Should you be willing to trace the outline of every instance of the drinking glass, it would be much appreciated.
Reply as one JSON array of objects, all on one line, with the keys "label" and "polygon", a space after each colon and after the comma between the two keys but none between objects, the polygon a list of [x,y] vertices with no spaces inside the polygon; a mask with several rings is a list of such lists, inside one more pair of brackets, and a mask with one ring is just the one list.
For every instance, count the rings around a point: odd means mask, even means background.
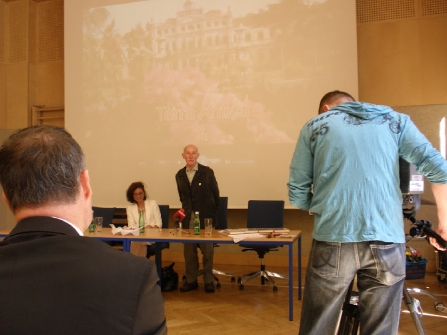
[{"label": "drinking glass", "polygon": [[205,232],[205,236],[211,236],[212,234],[212,218],[205,218],[204,220]]},{"label": "drinking glass", "polygon": [[102,230],[103,221],[103,217],[95,217],[96,232],[101,232]]}]

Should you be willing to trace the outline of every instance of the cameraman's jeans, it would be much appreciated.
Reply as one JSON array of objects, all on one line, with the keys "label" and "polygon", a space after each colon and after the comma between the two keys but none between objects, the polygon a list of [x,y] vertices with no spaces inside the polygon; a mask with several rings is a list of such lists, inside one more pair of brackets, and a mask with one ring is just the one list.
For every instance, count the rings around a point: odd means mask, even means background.
[{"label": "cameraman's jeans", "polygon": [[321,242],[313,240],[306,276],[299,335],[333,335],[337,329],[342,307],[349,286],[357,273],[357,285],[359,293],[360,329],[360,334],[369,335],[384,334],[388,335],[397,334],[401,307],[405,272],[405,243],[387,243],[375,241],[348,243]]}]

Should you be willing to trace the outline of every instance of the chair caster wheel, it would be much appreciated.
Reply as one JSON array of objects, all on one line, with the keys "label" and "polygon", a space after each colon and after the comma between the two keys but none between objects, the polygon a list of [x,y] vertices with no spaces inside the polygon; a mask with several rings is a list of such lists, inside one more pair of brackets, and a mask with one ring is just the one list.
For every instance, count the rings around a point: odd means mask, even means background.
[{"label": "chair caster wheel", "polygon": [[242,284],[239,285],[239,290],[242,290],[240,291],[244,290],[244,285]]},{"label": "chair caster wheel", "polygon": [[216,286],[217,289],[220,289],[221,288],[221,284],[219,283],[217,283]]},{"label": "chair caster wheel", "polygon": [[241,277],[238,277],[237,282],[239,284],[241,284]]},{"label": "chair caster wheel", "polygon": [[278,290],[277,286],[273,286],[273,292],[278,292]]},{"label": "chair caster wheel", "polygon": [[235,278],[233,277],[231,277],[231,283],[235,283]]},{"label": "chair caster wheel", "polygon": [[441,302],[439,302],[435,304],[435,309],[439,311],[444,311],[445,308],[443,303]]}]

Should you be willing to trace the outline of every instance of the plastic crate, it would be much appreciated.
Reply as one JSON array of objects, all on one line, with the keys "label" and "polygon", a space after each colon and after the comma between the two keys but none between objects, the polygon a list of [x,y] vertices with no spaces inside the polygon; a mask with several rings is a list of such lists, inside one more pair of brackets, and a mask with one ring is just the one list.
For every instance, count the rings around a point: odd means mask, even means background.
[{"label": "plastic crate", "polygon": [[423,259],[419,262],[415,263],[410,262],[406,262],[406,280],[417,279],[421,279],[425,277],[426,269],[427,259]]}]

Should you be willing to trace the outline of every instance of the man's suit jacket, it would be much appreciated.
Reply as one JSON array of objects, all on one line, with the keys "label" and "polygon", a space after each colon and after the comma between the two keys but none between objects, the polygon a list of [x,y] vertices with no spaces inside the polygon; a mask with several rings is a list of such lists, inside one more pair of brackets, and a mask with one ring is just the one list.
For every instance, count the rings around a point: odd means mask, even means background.
[{"label": "man's suit jacket", "polygon": [[219,189],[213,170],[205,165],[198,164],[198,169],[194,176],[191,185],[186,173],[186,167],[179,170],[175,176],[179,195],[181,203],[186,215],[183,221],[184,223],[189,224],[191,215],[192,212],[199,211],[199,215],[201,223],[201,228],[204,229],[204,218],[213,218],[213,225],[215,226],[217,222],[217,208],[219,205]]},{"label": "man's suit jacket", "polygon": [[31,217],[20,221],[7,237],[0,244],[0,335],[17,334],[74,334],[78,335],[93,334],[167,334],[164,312],[164,301],[157,283],[158,279],[155,263],[144,258],[118,251],[101,241],[92,238],[79,236],[75,230],[67,223],[51,217]]}]

